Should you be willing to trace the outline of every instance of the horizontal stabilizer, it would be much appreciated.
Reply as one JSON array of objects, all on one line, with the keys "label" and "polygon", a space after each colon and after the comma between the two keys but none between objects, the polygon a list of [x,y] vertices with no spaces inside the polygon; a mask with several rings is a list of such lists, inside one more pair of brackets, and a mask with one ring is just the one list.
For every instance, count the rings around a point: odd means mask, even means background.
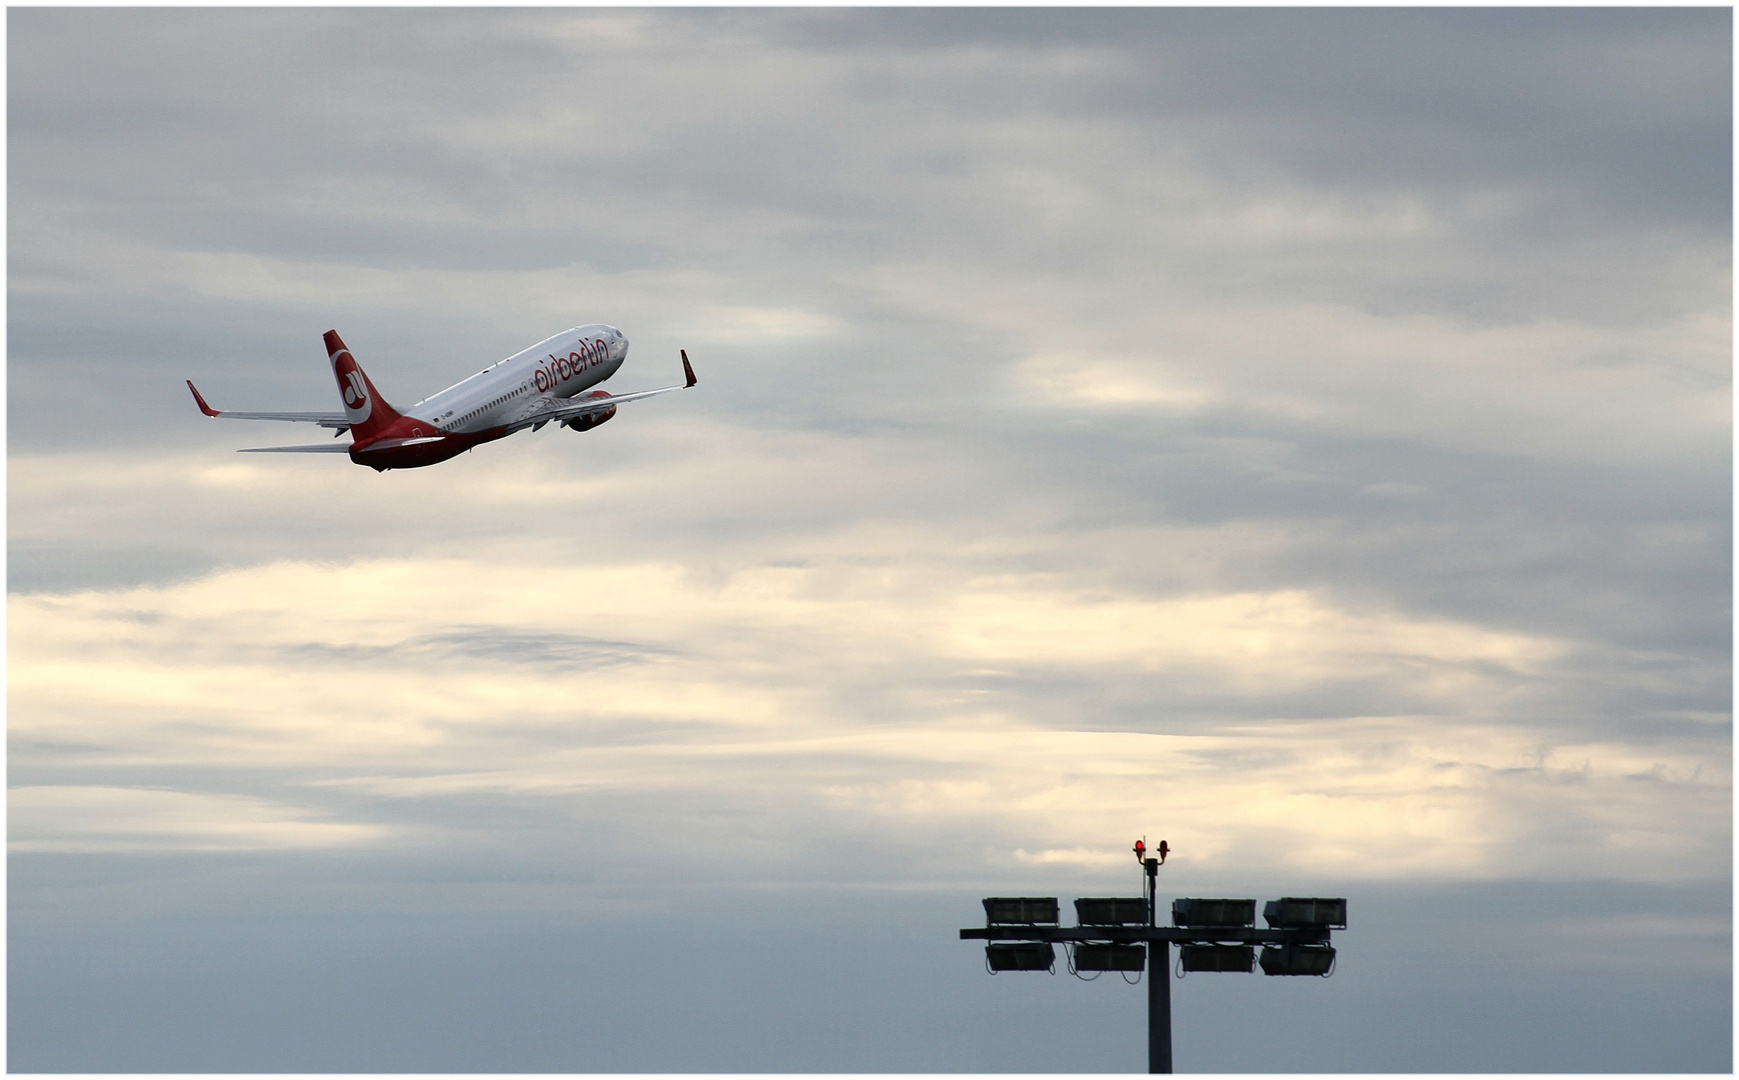
[{"label": "horizontal stabilizer", "polygon": [[444,442],[446,437],[442,436],[422,436],[424,437],[404,438],[376,439],[359,447],[359,452],[367,452],[375,450],[395,449],[403,447]]},{"label": "horizontal stabilizer", "polygon": [[240,449],[236,452],[274,453],[348,453],[351,447],[351,443],[324,443],[320,444]]},{"label": "horizontal stabilizer", "polygon": [[187,379],[187,384],[201,412],[211,418],[222,418],[314,423],[322,426],[336,429],[335,435],[348,429],[350,425],[343,414],[316,412],[254,412],[223,410],[216,410],[209,405],[191,381]]}]

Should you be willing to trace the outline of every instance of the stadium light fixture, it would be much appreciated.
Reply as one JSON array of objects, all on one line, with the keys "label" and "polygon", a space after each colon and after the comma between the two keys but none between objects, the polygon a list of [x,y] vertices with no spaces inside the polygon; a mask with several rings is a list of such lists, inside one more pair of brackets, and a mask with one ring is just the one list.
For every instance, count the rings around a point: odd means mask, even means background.
[{"label": "stadium light fixture", "polygon": [[1074,971],[1097,971],[1141,972],[1145,969],[1146,948],[1139,944],[1127,944],[1081,943],[1074,946],[1072,951]]},{"label": "stadium light fixture", "polygon": [[1017,943],[994,943],[986,946],[986,964],[992,972],[1013,971],[1054,971],[1055,961],[1055,947],[1048,942],[1021,942]]},{"label": "stadium light fixture", "polygon": [[1334,947],[1324,944],[1284,944],[1265,946],[1262,951],[1260,962],[1264,974],[1271,976],[1317,976],[1326,977],[1332,973],[1336,954]]},{"label": "stadium light fixture", "polygon": [[1148,900],[1144,897],[1113,897],[1109,898],[1079,898],[1074,901],[1078,923],[1083,926],[1108,926],[1145,924],[1149,922]]},{"label": "stadium light fixture", "polygon": [[1031,897],[992,897],[983,900],[988,926],[1020,925],[1056,925],[1058,921],[1058,902],[1056,897],[1035,898]]},{"label": "stadium light fixture", "polygon": [[1174,925],[1182,927],[1254,927],[1256,901],[1252,899],[1222,899],[1180,898],[1173,901],[1172,910]]},{"label": "stadium light fixture", "polygon": [[1271,928],[1329,928],[1344,929],[1346,925],[1346,900],[1342,898],[1303,898],[1286,897],[1266,903],[1264,909],[1264,919]]},{"label": "stadium light fixture", "polygon": [[1182,971],[1187,972],[1211,972],[1252,973],[1256,963],[1254,945],[1185,944],[1180,947]]}]

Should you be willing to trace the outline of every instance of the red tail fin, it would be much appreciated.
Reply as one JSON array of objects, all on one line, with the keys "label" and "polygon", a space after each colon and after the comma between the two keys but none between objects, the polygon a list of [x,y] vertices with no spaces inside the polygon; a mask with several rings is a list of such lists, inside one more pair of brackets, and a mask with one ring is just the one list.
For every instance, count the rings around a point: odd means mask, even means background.
[{"label": "red tail fin", "polygon": [[351,426],[350,430],[356,442],[364,442],[380,436],[386,428],[402,417],[380,395],[336,332],[330,329],[323,336],[337,382],[346,417]]}]

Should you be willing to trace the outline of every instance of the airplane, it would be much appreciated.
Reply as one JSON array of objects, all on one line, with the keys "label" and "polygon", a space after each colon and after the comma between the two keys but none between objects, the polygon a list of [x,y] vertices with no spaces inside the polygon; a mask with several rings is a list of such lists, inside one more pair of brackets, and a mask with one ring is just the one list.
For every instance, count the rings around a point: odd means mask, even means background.
[{"label": "airplane", "polygon": [[686,351],[680,350],[686,383],[620,395],[592,387],[614,375],[624,362],[629,342],[619,329],[605,324],[590,324],[569,329],[512,356],[400,412],[384,400],[337,333],[329,329],[323,338],[343,402],[343,413],[291,412],[247,412],[212,409],[191,381],[186,382],[201,411],[208,417],[303,422],[334,429],[334,439],[349,430],[353,442],[254,448],[237,451],[256,453],[347,453],[354,463],[383,471],[431,466],[473,448],[528,428],[537,430],[552,421],[576,431],[586,431],[612,419],[619,404],[697,385]]}]

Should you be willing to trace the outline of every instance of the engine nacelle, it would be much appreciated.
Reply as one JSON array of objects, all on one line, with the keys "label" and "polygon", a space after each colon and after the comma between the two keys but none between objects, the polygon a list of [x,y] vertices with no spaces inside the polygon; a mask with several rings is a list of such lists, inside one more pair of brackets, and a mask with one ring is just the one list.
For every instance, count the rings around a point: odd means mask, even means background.
[{"label": "engine nacelle", "polygon": [[[613,406],[602,412],[587,414],[571,420],[563,421],[564,425],[576,431],[587,431],[611,419],[616,414],[617,408]],[[611,396],[610,391],[596,390],[584,396],[588,398],[607,398]]]}]

